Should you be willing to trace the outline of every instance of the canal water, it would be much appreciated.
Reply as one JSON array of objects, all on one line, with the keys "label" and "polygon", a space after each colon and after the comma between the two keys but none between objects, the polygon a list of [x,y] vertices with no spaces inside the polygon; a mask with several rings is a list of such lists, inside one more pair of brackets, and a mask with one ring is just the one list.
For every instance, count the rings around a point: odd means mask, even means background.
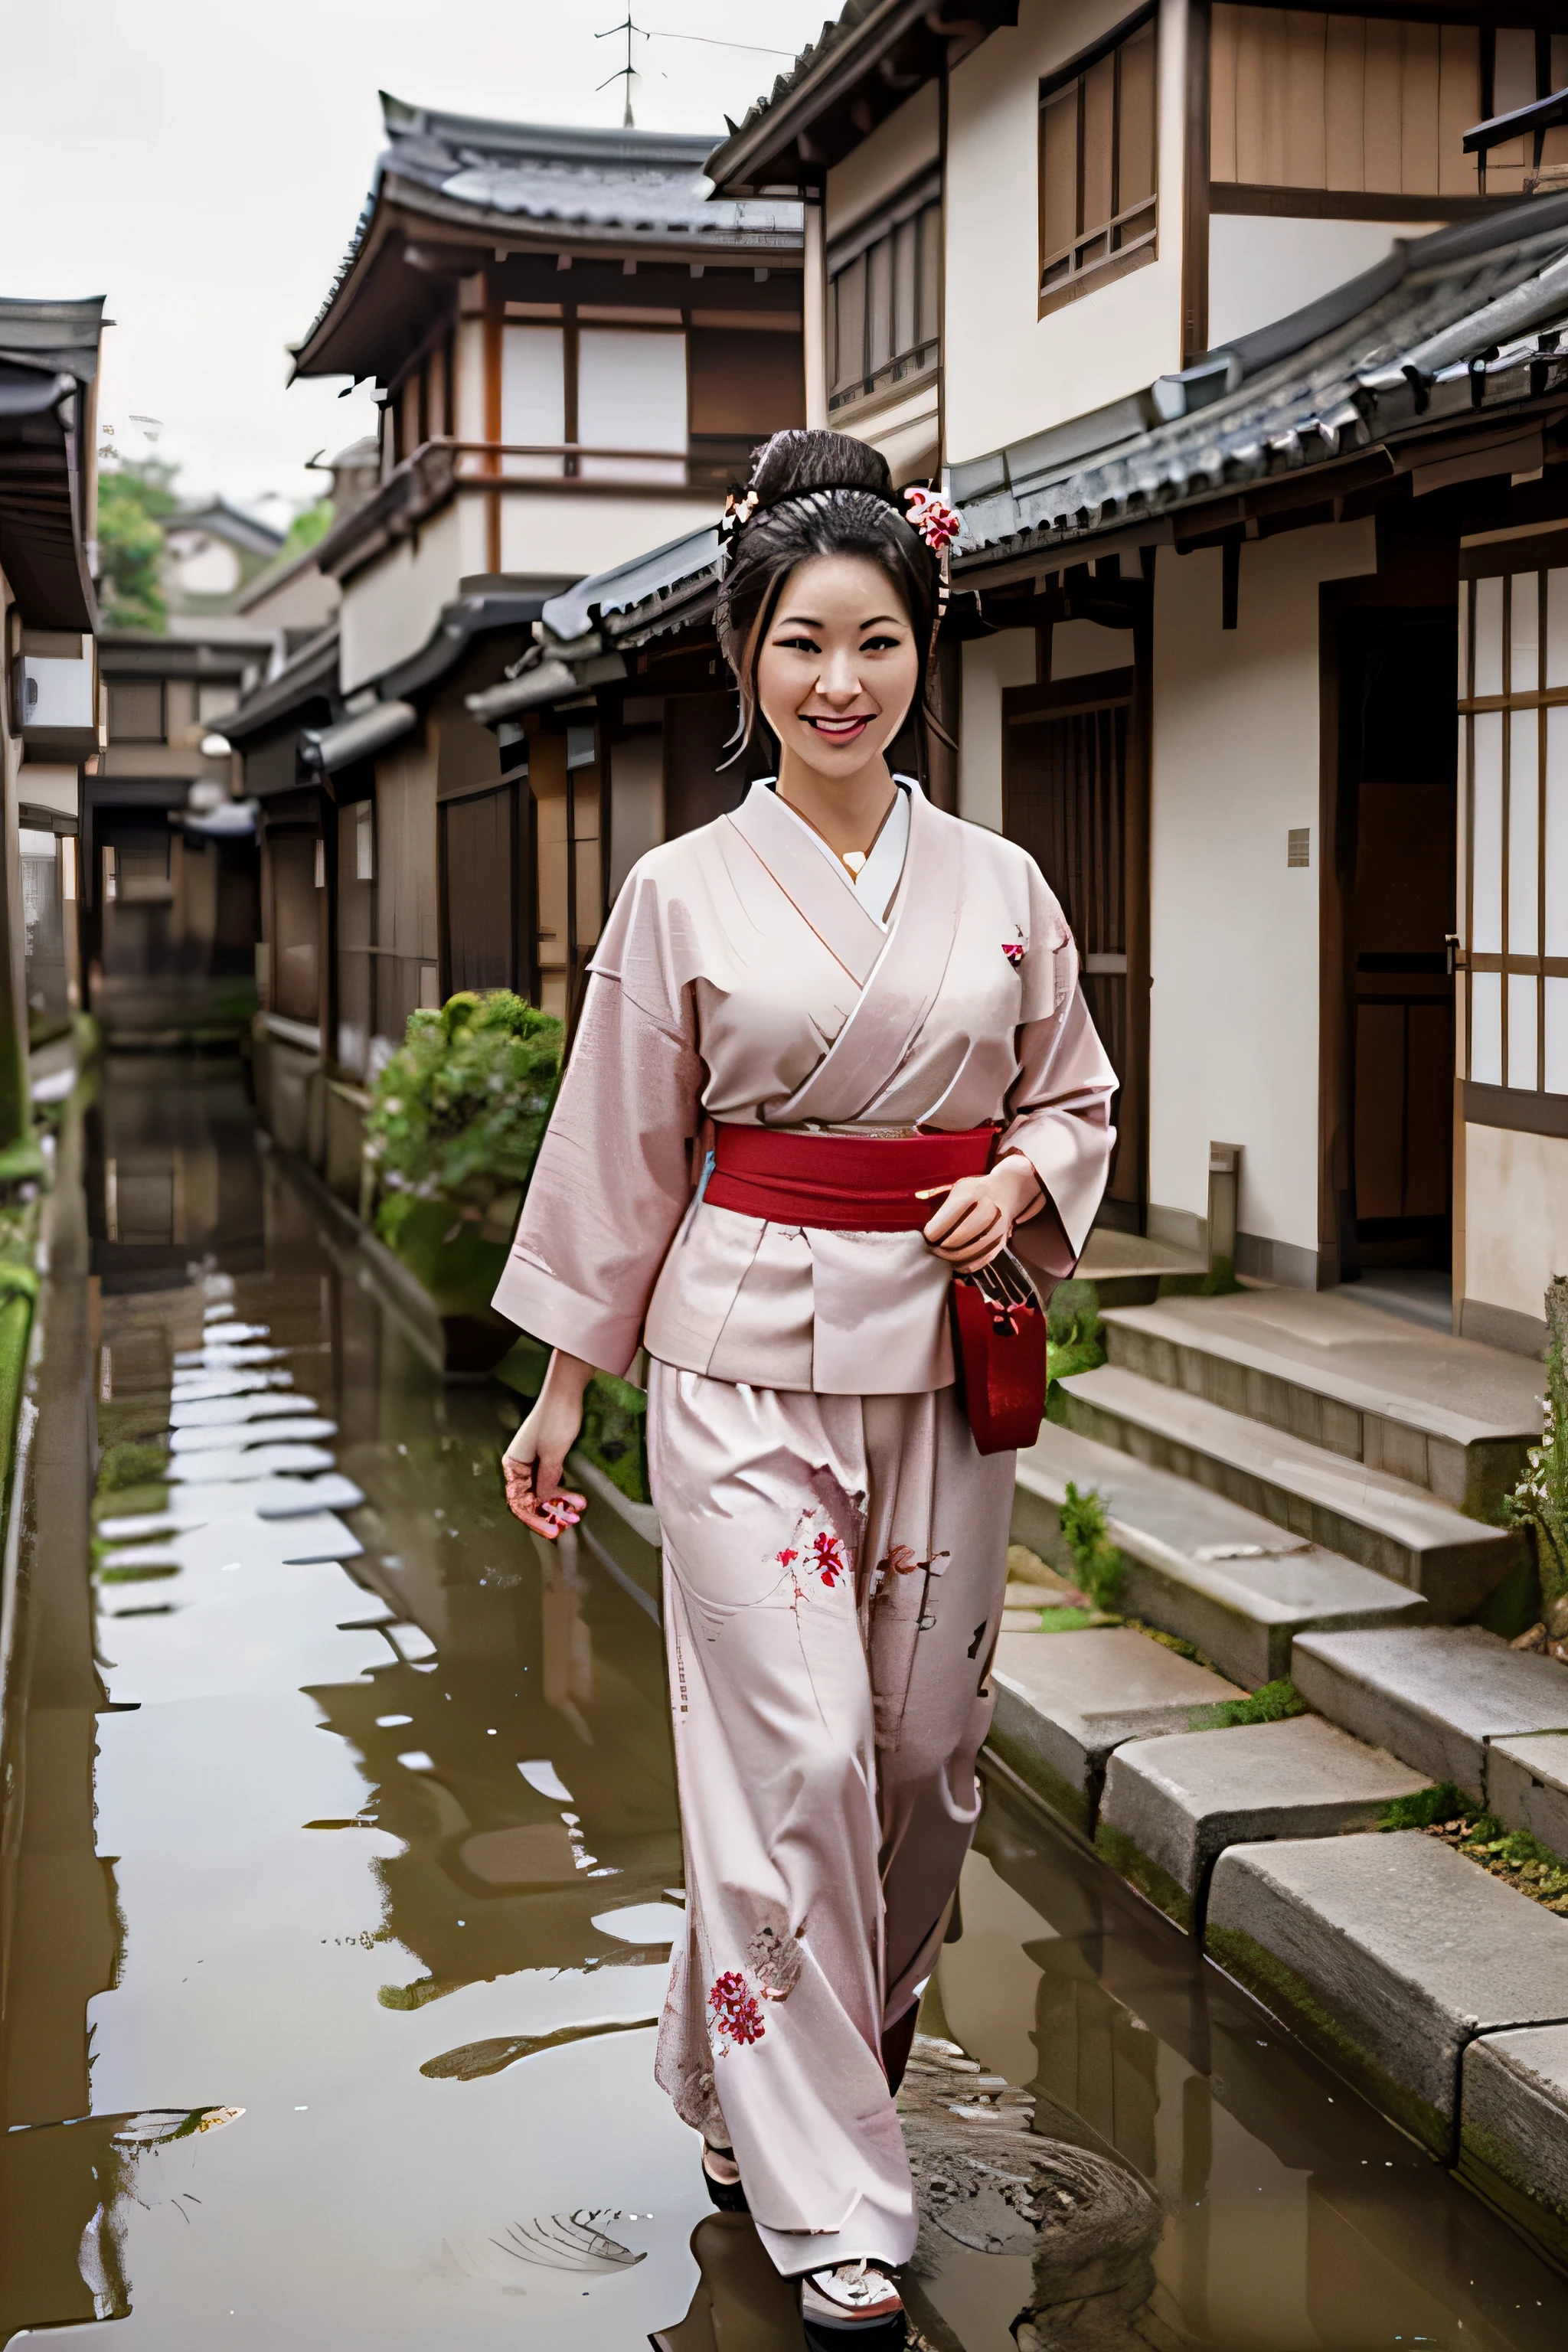
[{"label": "canal water", "polygon": [[[159,2352],[530,2347],[543,2352],[633,2352],[658,2330],[675,2352],[800,2352],[799,2326],[744,2221],[709,2212],[692,2139],[651,2082],[654,2025],[681,1905],[681,1861],[657,1622],[602,1499],[579,1539],[545,1551],[504,1513],[496,1459],[518,1410],[500,1386],[444,1387],[335,1227],[256,1135],[233,1061],[116,1059],[88,1130],[89,1234],[60,1220],[35,1451],[38,1506],[23,1547],[31,1591],[24,1771],[5,1863],[4,2136],[0,2137],[0,2340],[117,2324],[116,2343]],[[1007,2104],[1125,2189],[1120,2251],[1070,2276],[1037,2259],[1014,2157],[993,2165],[999,2227],[960,2202],[926,2231],[912,2304],[931,2352],[1100,2352],[1561,2347],[1568,2331],[1568,2285],[1475,2199],[1303,2053],[1095,1862],[994,1782],[910,2079],[938,2119],[970,2102],[966,2145],[993,2126],[1016,2150]],[[87,1525],[90,1442],[116,1477]]]}]

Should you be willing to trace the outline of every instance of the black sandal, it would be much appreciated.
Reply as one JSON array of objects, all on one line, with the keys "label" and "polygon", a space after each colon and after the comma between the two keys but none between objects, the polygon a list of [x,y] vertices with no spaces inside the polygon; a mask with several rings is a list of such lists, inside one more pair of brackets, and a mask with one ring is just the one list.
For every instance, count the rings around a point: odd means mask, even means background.
[{"label": "black sandal", "polygon": [[[703,2146],[701,2166],[704,2183],[712,2205],[721,2212],[748,2213],[750,2209],[732,2149],[713,2147],[705,2142]],[[734,2168],[734,2178],[731,2179],[716,2177],[710,2168],[710,2157]]]}]

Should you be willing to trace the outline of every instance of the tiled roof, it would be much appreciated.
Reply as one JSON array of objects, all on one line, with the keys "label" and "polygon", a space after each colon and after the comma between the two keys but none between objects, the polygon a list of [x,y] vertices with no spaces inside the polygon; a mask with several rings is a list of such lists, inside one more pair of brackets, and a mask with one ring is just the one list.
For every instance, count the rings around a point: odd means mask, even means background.
[{"label": "tiled roof", "polygon": [[1058,547],[1136,524],[1233,489],[1292,476],[1380,445],[1397,444],[1401,468],[1419,461],[1419,441],[1437,428],[1484,425],[1487,413],[1568,386],[1568,352],[1558,351],[1558,329],[1568,324],[1568,195],[1541,197],[1396,247],[1386,261],[1310,305],[1119,404],[952,469],[952,492],[967,527],[957,577],[1007,551]]}]

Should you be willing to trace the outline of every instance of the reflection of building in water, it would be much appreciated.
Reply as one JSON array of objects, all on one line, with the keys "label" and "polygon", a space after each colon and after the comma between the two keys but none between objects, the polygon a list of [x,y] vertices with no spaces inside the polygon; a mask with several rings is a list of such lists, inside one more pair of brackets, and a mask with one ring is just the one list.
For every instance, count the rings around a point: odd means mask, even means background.
[{"label": "reflection of building in water", "polygon": [[[642,1955],[593,1927],[593,1917],[634,1903],[659,1902],[683,1874],[661,1657],[644,1621],[567,1538],[560,1549],[537,1544],[506,1512],[497,1457],[518,1415],[489,1388],[445,1388],[393,1320],[354,1279],[352,1252],[326,1276],[332,1348],[316,1392],[338,1425],[337,1463],[367,1496],[353,1523],[366,1550],[350,1570],[385,1606],[388,1660],[363,1681],[312,1689],[327,1727],[350,1743],[370,1786],[362,1815],[405,1841],[406,1852],[374,1866],[385,1890],[385,1926],[443,1989],[524,1969],[592,1966],[662,1957],[663,1947]],[[268,1187],[274,1252],[303,1207],[287,1181]],[[399,1990],[411,2006],[430,1994]]]},{"label": "reflection of building in water", "polygon": [[134,1055],[115,1058],[115,1080],[89,1120],[88,1139],[91,1184],[92,1268],[110,1288],[142,1286],[150,1274],[178,1272],[210,1256],[232,1273],[251,1270],[264,1262],[264,1233],[261,1171],[239,1068],[234,1057]]}]

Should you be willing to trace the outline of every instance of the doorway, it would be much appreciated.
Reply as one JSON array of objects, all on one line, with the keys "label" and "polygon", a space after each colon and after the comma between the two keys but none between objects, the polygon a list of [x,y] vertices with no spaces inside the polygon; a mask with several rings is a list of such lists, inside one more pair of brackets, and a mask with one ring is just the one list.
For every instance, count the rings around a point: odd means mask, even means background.
[{"label": "doorway", "polygon": [[1337,836],[1345,925],[1347,1193],[1341,1198],[1340,1279],[1425,1272],[1435,1295],[1452,1264],[1454,993],[1446,942],[1456,929],[1456,751],[1452,713],[1457,688],[1457,615],[1447,608],[1354,610],[1344,616],[1340,665],[1340,782]]},{"label": "doorway", "polygon": [[1118,1139],[1099,1223],[1130,1232],[1142,1232],[1144,1214],[1144,1107],[1147,1097],[1147,980],[1136,945],[1142,930],[1134,903],[1144,870],[1135,671],[1131,667],[1037,687],[1004,689],[1004,833],[1030,853],[1058,897],[1078,946],[1085,1001],[1121,1084],[1110,1110]]}]

